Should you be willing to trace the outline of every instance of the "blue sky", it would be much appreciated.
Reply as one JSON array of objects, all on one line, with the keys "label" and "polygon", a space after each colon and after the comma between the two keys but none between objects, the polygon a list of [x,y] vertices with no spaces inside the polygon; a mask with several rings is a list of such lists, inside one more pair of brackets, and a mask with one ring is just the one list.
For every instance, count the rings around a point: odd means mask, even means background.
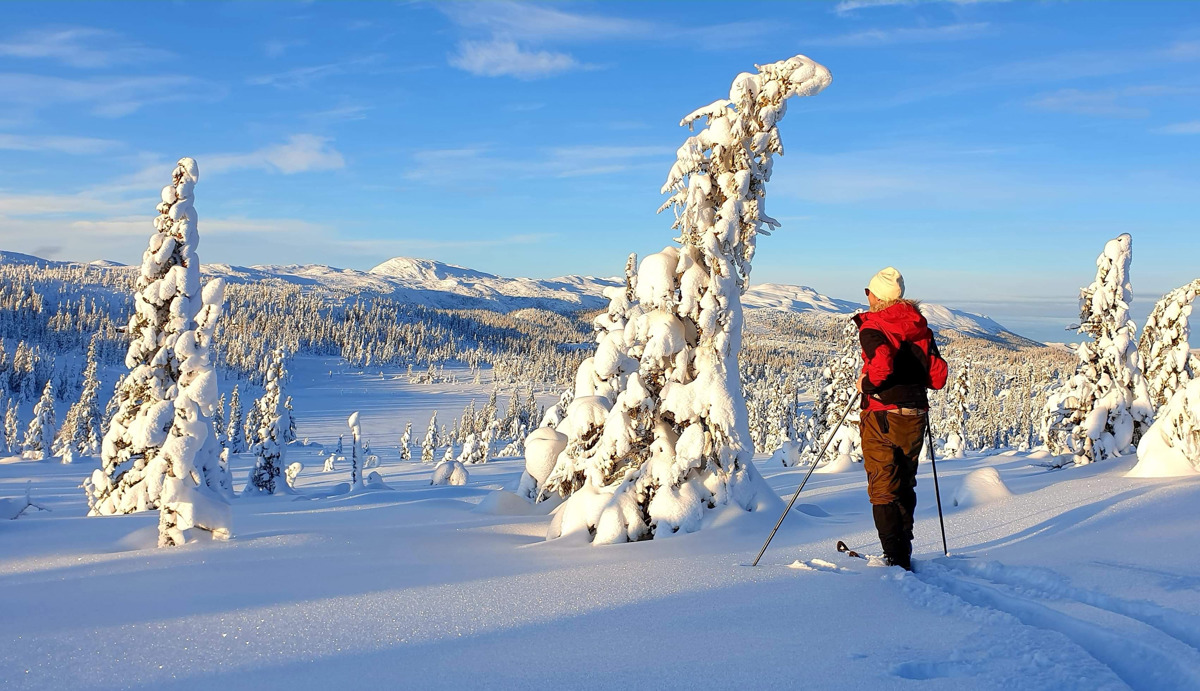
[{"label": "blue sky", "polygon": [[182,154],[197,157],[203,174],[197,192],[203,260],[238,264],[317,263],[365,269],[395,255],[428,257],[505,275],[617,274],[628,252],[649,253],[671,243],[670,219],[657,215],[660,186],[685,135],[680,117],[726,94],[733,76],[760,63],[804,53],[830,67],[834,84],[818,97],[792,103],[781,129],[786,150],[768,190],[768,211],[785,226],[760,242],[753,281],[807,284],[834,297],[857,298],[870,273],[889,263],[904,271],[913,296],[989,314],[1024,334],[1060,341],[1105,240],[1127,231],[1134,235],[1135,314],[1145,314],[1155,297],[1200,273],[1200,3],[850,2],[835,3],[191,3],[5,3],[0,33],[0,248],[64,259],[138,261],[148,235],[157,192]]}]

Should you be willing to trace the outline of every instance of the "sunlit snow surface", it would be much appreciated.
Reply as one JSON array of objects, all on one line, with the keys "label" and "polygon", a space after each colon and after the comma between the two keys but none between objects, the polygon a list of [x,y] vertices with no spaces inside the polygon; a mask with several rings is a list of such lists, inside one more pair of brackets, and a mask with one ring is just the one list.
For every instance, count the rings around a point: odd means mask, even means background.
[{"label": "sunlit snow surface", "polygon": [[[31,479],[33,500],[51,509],[0,523],[0,689],[218,688],[607,689],[636,685],[640,688],[1200,689],[1200,531],[1194,529],[1200,479],[1140,480],[1124,478],[1134,458],[1047,472],[1037,454],[1004,454],[938,463],[952,558],[942,558],[929,466],[921,466],[914,575],[836,554],[838,538],[865,553],[877,552],[861,471],[815,475],[758,568],[747,567],[777,517],[733,511],[709,514],[706,529],[688,536],[610,547],[543,539],[551,517],[513,496],[523,465],[518,459],[473,466],[466,487],[430,487],[431,465],[401,462],[395,445],[407,421],[422,430],[433,408],[447,421],[490,390],[484,385],[411,385],[394,374],[342,372],[333,361],[300,358],[291,368],[299,435],[332,446],[355,409],[390,490],[299,500],[285,497],[236,500],[233,540],[155,550],[156,514],[87,519],[80,481],[95,465],[0,461],[0,496],[20,496]],[[1012,494],[966,509],[950,502],[968,471],[994,467]],[[287,458],[306,464],[297,487],[316,496],[348,481],[348,469],[323,474],[316,449],[292,448]],[[771,465],[757,461],[772,488],[789,497],[804,472]],[[238,488],[244,482],[251,458],[233,459]]]}]

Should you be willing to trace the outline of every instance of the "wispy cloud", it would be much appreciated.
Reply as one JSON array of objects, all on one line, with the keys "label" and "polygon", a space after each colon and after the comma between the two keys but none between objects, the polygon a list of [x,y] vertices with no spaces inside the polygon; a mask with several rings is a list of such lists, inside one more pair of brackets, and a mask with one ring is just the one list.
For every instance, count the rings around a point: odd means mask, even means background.
[{"label": "wispy cloud", "polygon": [[1195,135],[1200,134],[1200,120],[1193,120],[1184,122],[1176,123],[1157,128],[1153,130],[1156,133],[1174,135]]},{"label": "wispy cloud", "polygon": [[456,51],[449,56],[450,65],[479,76],[537,79],[581,69],[598,69],[599,66],[584,62],[558,47],[563,45],[612,41],[630,41],[683,42],[697,47],[742,45],[760,38],[779,25],[763,21],[748,21],[692,26],[677,25],[605,15],[571,12],[544,4],[505,2],[443,3],[438,6],[468,36],[459,41]]},{"label": "wispy cloud", "polygon": [[459,44],[458,51],[449,58],[450,65],[479,76],[510,76],[522,79],[533,79],[545,77],[580,68],[581,64],[568,54],[544,50],[529,50],[519,47],[514,41],[503,39],[494,39],[487,41],[464,41]]},{"label": "wispy cloud", "polygon": [[285,174],[340,169],[345,167],[344,156],[331,145],[331,139],[311,134],[297,134],[289,137],[286,143],[262,148],[252,152],[239,154],[211,154],[202,161],[205,171],[220,172],[249,169],[261,169]]},{"label": "wispy cloud", "polygon": [[981,4],[987,2],[1004,2],[1008,0],[842,0],[835,5],[834,11],[840,14],[863,9],[872,9],[893,6],[913,6],[921,4],[942,3],[961,5]]},{"label": "wispy cloud", "polygon": [[1041,110],[1095,116],[1117,118],[1140,118],[1149,116],[1150,111],[1147,105],[1152,98],[1182,94],[1195,93],[1196,89],[1180,87],[1155,85],[1137,86],[1089,91],[1078,89],[1062,89],[1051,93],[1039,95],[1028,102],[1031,107]]},{"label": "wispy cloud", "polygon": [[292,48],[299,47],[305,45],[306,41],[292,40],[274,39],[266,41],[263,47],[264,54],[269,58],[276,59],[282,57]]},{"label": "wispy cloud", "polygon": [[447,3],[440,7],[458,26],[479,30],[516,40],[569,42],[582,40],[591,41],[642,36],[652,31],[653,26],[650,22],[598,15],[567,12],[552,6],[510,2],[485,2],[481,3]]},{"label": "wispy cloud", "polygon": [[902,27],[886,29],[876,28],[837,36],[812,38],[805,41],[805,45],[822,46],[864,46],[963,40],[974,38],[984,34],[991,26],[985,22],[976,23],[959,23],[939,26],[919,27]]},{"label": "wispy cloud", "polygon": [[638,168],[656,167],[666,170],[674,153],[674,148],[659,146],[626,146],[581,145],[545,148],[530,156],[516,156],[487,147],[475,147],[419,151],[413,154],[413,167],[404,175],[408,180],[429,184],[453,184],[464,181],[485,182],[515,178],[567,178],[615,174]]},{"label": "wispy cloud", "polygon": [[78,155],[85,155],[103,153],[119,146],[120,142],[113,140],[86,137],[64,136],[22,135],[0,133],[0,150],[29,151],[33,152],[50,151]]},{"label": "wispy cloud", "polygon": [[172,57],[172,53],[156,48],[145,47],[117,33],[86,27],[69,27],[65,28],[32,30],[6,39],[0,39],[0,56],[14,57],[28,59],[49,59],[77,68],[103,68],[121,64],[140,63]]},{"label": "wispy cloud", "polygon": [[306,88],[323,79],[359,71],[381,63],[384,58],[383,54],[372,54],[345,60],[296,68],[276,73],[247,78],[247,84],[258,86],[271,86],[283,89]]},{"label": "wispy cloud", "polygon": [[42,110],[59,106],[78,105],[97,116],[113,118],[131,114],[151,104],[202,98],[217,98],[225,92],[218,87],[189,76],[179,75],[153,76],[101,77],[77,79],[18,73],[0,73],[0,104],[6,103],[34,110]]}]

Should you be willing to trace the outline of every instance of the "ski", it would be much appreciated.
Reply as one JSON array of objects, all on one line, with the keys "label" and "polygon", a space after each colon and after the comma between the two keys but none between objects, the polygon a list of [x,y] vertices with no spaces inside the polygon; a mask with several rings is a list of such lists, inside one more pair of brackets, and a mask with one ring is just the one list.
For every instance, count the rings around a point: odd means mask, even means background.
[{"label": "ski", "polygon": [[845,542],[839,540],[836,545],[836,548],[839,553],[843,553],[848,556],[869,561],[873,555],[866,555],[850,549]]}]

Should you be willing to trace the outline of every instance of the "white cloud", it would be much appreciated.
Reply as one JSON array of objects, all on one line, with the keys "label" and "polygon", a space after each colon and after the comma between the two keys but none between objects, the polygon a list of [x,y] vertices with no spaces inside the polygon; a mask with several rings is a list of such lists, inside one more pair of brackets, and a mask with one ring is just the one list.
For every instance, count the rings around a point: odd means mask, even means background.
[{"label": "white cloud", "polygon": [[33,151],[50,151],[78,155],[98,154],[113,149],[121,144],[117,141],[97,138],[66,136],[17,135],[0,133],[0,150]]},{"label": "white cloud", "polygon": [[258,86],[271,86],[283,89],[307,88],[316,82],[326,78],[361,71],[365,68],[379,64],[385,57],[381,54],[371,54],[346,60],[297,68],[277,73],[248,78],[247,84]]},{"label": "white cloud", "polygon": [[296,134],[289,137],[286,143],[267,147],[243,154],[216,154],[200,159],[204,170],[208,172],[226,172],[234,170],[251,169],[270,170],[286,174],[345,168],[345,159],[330,143],[331,139],[311,134]]},{"label": "white cloud", "polygon": [[547,49],[546,45],[610,41],[632,41],[679,42],[698,49],[724,49],[756,40],[766,33],[779,28],[779,24],[762,21],[744,21],[710,25],[682,26],[610,16],[569,12],[544,4],[505,2],[442,3],[438,6],[454,23],[468,34],[448,60],[451,65],[479,76],[506,76],[527,79],[542,78],[573,70],[598,67],[583,63],[567,52]]},{"label": "white cloud", "polygon": [[521,79],[533,79],[547,77],[582,67],[572,56],[564,53],[542,50],[524,50],[513,41],[504,39],[494,39],[487,41],[460,41],[457,53],[448,58],[451,65],[478,76],[509,76]]},{"label": "white cloud", "polygon": [[[1174,95],[1195,93],[1196,89],[1192,88],[1156,85],[1143,85],[1090,91],[1077,89],[1063,89],[1036,97],[1027,103],[1032,107],[1042,110],[1093,116],[1120,118],[1140,118],[1149,116],[1150,111],[1146,106],[1152,99]],[[1139,105],[1129,105],[1124,101],[1131,101]]]},{"label": "white cloud", "polygon": [[673,161],[674,148],[659,146],[626,146],[581,145],[541,149],[536,155],[520,157],[483,147],[418,151],[413,156],[415,166],[404,174],[407,180],[431,184],[455,184],[466,180],[488,183],[515,178],[564,178],[606,175],[628,171],[635,168],[654,167],[667,170]]},{"label": "white cloud", "polygon": [[486,2],[482,3],[446,3],[440,7],[458,26],[485,30],[495,35],[512,39],[539,41],[562,41],[620,39],[643,36],[652,33],[654,25],[645,22],[614,17],[566,12],[550,6],[510,2]]},{"label": "white cloud", "polygon": [[1029,105],[1036,109],[1056,112],[1119,118],[1137,118],[1149,116],[1149,110],[1143,107],[1135,107],[1118,104],[1117,101],[1121,94],[1117,90],[1087,91],[1076,89],[1062,89],[1051,93],[1042,95],[1029,101]]},{"label": "white cloud", "polygon": [[1157,128],[1153,131],[1161,134],[1184,135],[1200,134],[1200,120],[1193,120],[1184,122],[1176,123]]},{"label": "white cloud", "polygon": [[958,5],[964,5],[981,4],[987,2],[1004,2],[1008,0],[843,0],[835,5],[834,11],[840,14],[861,9],[869,9],[893,6],[910,6],[940,2]]},{"label": "white cloud", "polygon": [[985,33],[990,25],[984,21],[977,23],[960,23],[940,26],[924,27],[905,27],[889,29],[871,29],[832,37],[808,39],[805,45],[826,46],[863,46],[962,40],[973,38]]},{"label": "white cloud", "polygon": [[220,89],[189,76],[175,75],[157,76],[103,77],[76,79],[17,73],[0,73],[0,102],[36,110],[62,106],[79,106],[100,117],[119,117],[133,113],[150,104],[201,98],[215,98],[223,93]]},{"label": "white cloud", "polygon": [[127,38],[113,32],[83,27],[72,27],[29,31],[11,38],[0,40],[0,56],[34,59],[50,59],[77,68],[102,68],[118,64],[141,63],[172,57],[172,53],[164,50],[148,48],[134,43]]}]

